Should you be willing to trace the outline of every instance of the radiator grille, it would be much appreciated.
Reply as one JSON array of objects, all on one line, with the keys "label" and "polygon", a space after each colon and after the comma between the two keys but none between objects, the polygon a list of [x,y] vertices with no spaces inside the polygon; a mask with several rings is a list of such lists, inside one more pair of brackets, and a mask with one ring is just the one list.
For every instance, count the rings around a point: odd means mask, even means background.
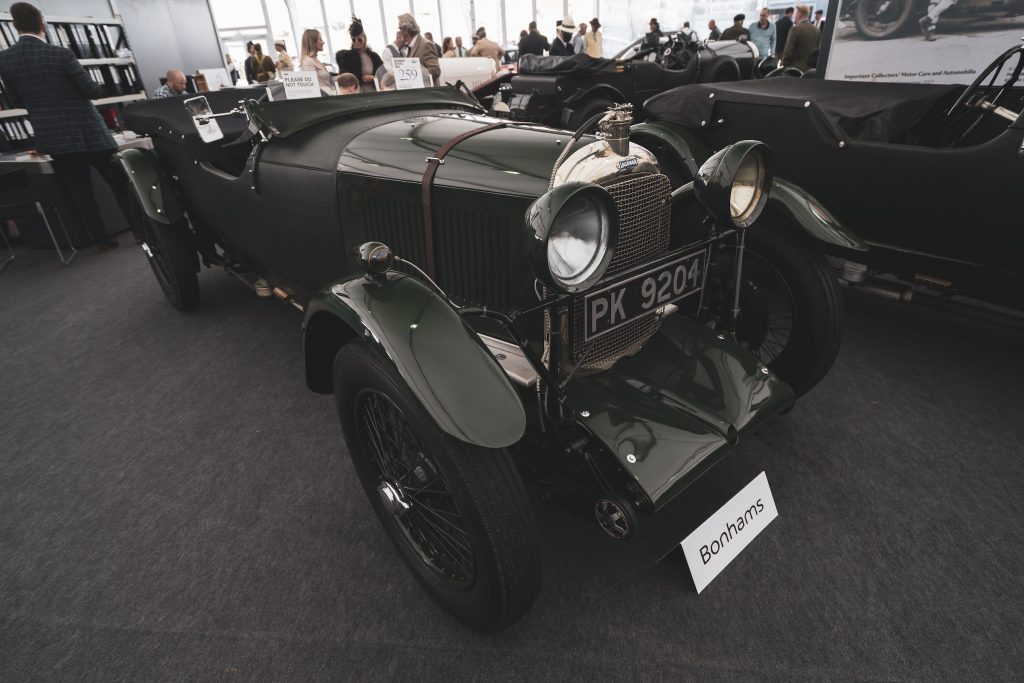
[{"label": "radiator grille", "polygon": [[[619,243],[604,280],[611,280],[619,273],[655,259],[668,251],[670,236],[670,182],[665,175],[648,173],[628,176],[624,179],[605,184],[619,211]],[[638,350],[658,330],[659,320],[653,315],[631,322],[588,343],[584,342],[584,296],[574,296],[571,307],[572,338],[571,355],[573,364],[580,364],[583,369],[601,369],[609,367],[617,360]]]}]

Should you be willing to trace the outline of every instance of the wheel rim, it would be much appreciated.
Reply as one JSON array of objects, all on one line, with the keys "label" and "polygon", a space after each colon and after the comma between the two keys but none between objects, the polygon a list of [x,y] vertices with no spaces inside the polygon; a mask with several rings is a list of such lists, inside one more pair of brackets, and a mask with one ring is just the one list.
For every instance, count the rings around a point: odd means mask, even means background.
[{"label": "wheel rim", "polygon": [[386,520],[395,526],[401,537],[427,567],[444,580],[459,587],[469,586],[475,577],[475,562],[467,526],[443,474],[411,430],[403,413],[387,395],[374,389],[364,389],[356,396],[355,409],[357,430],[373,475],[377,480],[377,491],[386,514]]},{"label": "wheel rim", "polygon": [[884,35],[894,30],[905,21],[908,12],[912,3],[907,0],[872,0],[866,2],[862,11],[864,28],[873,34]]},{"label": "wheel rim", "polygon": [[770,364],[781,356],[793,337],[796,308],[792,291],[782,274],[772,265],[754,252],[747,249],[744,256],[744,274],[740,297],[741,312],[738,324],[738,335],[764,364]]}]

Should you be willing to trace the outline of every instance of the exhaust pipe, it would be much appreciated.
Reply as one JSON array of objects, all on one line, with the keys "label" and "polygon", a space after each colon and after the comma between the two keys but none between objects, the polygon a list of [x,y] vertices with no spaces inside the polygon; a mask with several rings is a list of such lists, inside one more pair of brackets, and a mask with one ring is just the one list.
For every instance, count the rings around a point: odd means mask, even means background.
[{"label": "exhaust pipe", "polygon": [[877,279],[868,279],[862,283],[852,282],[840,277],[840,283],[854,290],[863,292],[884,299],[900,303],[912,303],[925,307],[1024,332],[1024,317],[1015,311],[957,295],[949,296],[940,296],[905,285]]}]

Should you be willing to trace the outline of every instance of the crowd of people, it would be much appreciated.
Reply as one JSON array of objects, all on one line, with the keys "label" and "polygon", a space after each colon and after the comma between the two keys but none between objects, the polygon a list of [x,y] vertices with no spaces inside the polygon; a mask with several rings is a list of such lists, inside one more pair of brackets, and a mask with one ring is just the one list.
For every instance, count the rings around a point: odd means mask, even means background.
[{"label": "crowd of people", "polygon": [[[440,77],[440,59],[467,57],[490,57],[499,69],[506,52],[489,37],[484,27],[478,28],[471,37],[471,46],[464,45],[462,36],[445,37],[439,45],[430,32],[422,32],[414,16],[406,13],[399,16],[395,39],[379,52],[371,49],[361,20],[354,16],[348,28],[352,46],[335,53],[338,75],[333,78],[327,66],[318,59],[325,43],[318,29],[307,29],[302,36],[297,68],[283,41],[275,41],[276,59],[264,54],[260,42],[250,41],[247,45],[248,56],[243,66],[248,83],[264,83],[294,69],[316,73],[322,94],[329,95],[372,91],[379,87],[393,87],[394,81],[388,75],[395,58],[418,58],[426,75],[436,83]],[[747,40],[756,45],[759,55],[778,58],[784,66],[805,70],[813,65],[813,55],[818,49],[825,22],[821,9],[812,14],[807,4],[787,8],[778,20],[772,22],[768,8],[761,9],[757,20],[746,24],[745,14],[735,15],[732,25],[721,31],[714,19],[708,21],[709,40]],[[603,57],[603,34],[598,16],[578,24],[568,15],[556,22],[554,36],[550,39],[539,30],[534,20],[521,32],[517,47],[519,56],[534,55],[568,56],[586,54],[594,58]],[[166,97],[184,93],[185,77],[179,69],[171,69],[165,83],[153,93],[154,97]],[[658,18],[649,21],[649,35],[663,36]],[[232,83],[238,82],[238,73],[227,54]],[[690,32],[689,21],[681,29]]]},{"label": "crowd of people", "polygon": [[[812,16],[808,4],[785,8],[782,17],[772,22],[768,8],[761,9],[757,20],[745,25],[746,17],[743,13],[734,16],[732,25],[721,32],[715,19],[708,20],[709,40],[746,40],[756,45],[759,56],[778,58],[784,67],[792,67],[805,71],[812,67],[825,27],[825,19],[822,10],[816,10]],[[651,19],[653,25],[657,19]]]}]

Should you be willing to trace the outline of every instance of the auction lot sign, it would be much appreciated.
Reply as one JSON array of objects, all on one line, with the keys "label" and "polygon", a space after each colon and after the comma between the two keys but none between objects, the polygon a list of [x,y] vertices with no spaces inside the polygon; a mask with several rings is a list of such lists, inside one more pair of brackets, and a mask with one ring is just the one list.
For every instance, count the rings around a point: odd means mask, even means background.
[{"label": "auction lot sign", "polygon": [[761,473],[680,543],[698,593],[704,590],[709,583],[779,515],[768,484],[765,472]]},{"label": "auction lot sign", "polygon": [[[832,0],[829,5],[826,30],[822,40],[822,58],[825,78],[831,80],[948,84],[968,84],[1002,52],[1020,43],[1024,30],[1024,14],[1008,17],[1005,8],[1002,14],[986,15],[983,8],[992,5],[981,0],[947,0],[931,5],[941,11],[934,20],[928,18],[929,4],[926,0]],[[934,40],[925,40],[921,25],[922,18],[927,23],[934,21]]]}]

